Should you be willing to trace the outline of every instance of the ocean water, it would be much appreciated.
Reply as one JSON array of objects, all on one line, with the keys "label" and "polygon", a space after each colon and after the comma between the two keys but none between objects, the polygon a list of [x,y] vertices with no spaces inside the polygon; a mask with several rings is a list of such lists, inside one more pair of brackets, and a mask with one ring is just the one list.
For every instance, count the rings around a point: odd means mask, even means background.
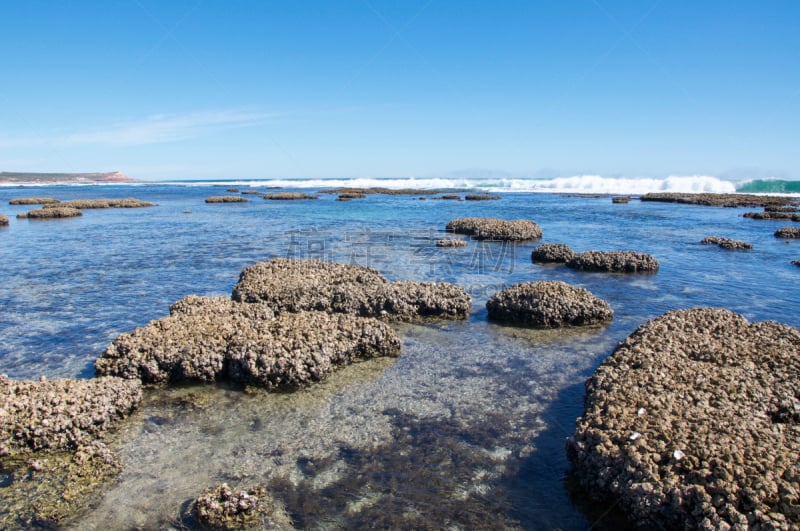
[{"label": "ocean water", "polygon": [[[800,269],[789,262],[800,259],[800,242],[775,239],[772,232],[789,222],[746,219],[741,214],[750,210],[641,202],[613,205],[609,197],[531,191],[511,182],[467,183],[471,189],[499,190],[500,201],[448,201],[420,195],[374,195],[342,203],[333,194],[306,201],[266,201],[256,196],[242,204],[205,204],[206,196],[227,194],[225,187],[206,182],[91,186],[0,187],[0,212],[11,218],[9,226],[0,228],[0,308],[0,372],[16,378],[92,377],[94,361],[115,336],[167,314],[169,304],[189,294],[229,295],[241,269],[259,260],[285,256],[355,263],[376,268],[390,279],[447,280],[470,291],[474,308],[468,320],[397,326],[404,344],[400,358],[372,360],[343,369],[321,384],[293,393],[248,392],[227,386],[185,386],[149,392],[142,407],[109,442],[127,465],[118,481],[70,526],[83,529],[182,528],[186,503],[204,489],[226,480],[230,485],[267,485],[300,528],[417,527],[559,529],[613,529],[621,525],[612,508],[592,505],[570,481],[564,445],[582,408],[584,381],[619,342],[647,320],[672,309],[706,306],[730,308],[753,320],[774,320],[800,327]],[[493,292],[517,281],[561,279],[608,300],[615,312],[613,323],[603,327],[558,331],[534,331],[488,323],[484,303]],[[541,242],[564,242],[576,250],[636,250],[653,254],[662,266],[656,275],[622,275],[578,272],[559,265],[531,264],[530,251]],[[448,220],[466,215],[534,219],[544,230],[542,241],[517,244],[472,241],[464,250],[435,248]],[[10,198],[47,195],[58,199],[132,197],[157,203],[153,208],[86,210],[81,218],[41,221],[14,218],[31,207],[8,205]],[[360,186],[364,182],[268,182],[237,182],[240,190],[290,186],[307,192],[323,184]],[[753,251],[728,251],[698,243],[709,234],[751,241]],[[583,179],[559,184],[575,192],[597,191],[609,183]],[[385,187],[454,186],[454,182],[380,181]],[[722,188],[731,184],[699,178],[679,186]],[[641,183],[628,183],[627,193],[636,193]]]}]

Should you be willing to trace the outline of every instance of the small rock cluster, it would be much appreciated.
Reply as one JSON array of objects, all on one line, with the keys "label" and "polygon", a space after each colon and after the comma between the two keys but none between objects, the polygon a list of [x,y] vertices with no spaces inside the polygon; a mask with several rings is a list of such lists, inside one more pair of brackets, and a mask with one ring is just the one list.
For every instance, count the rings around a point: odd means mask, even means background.
[{"label": "small rock cluster", "polygon": [[210,196],[205,199],[205,203],[237,203],[250,202],[247,198],[240,196],[225,195],[227,196]]},{"label": "small rock cluster", "polygon": [[659,268],[659,262],[652,256],[645,253],[630,251],[588,251],[577,254],[566,263],[568,267],[582,271],[605,272],[634,273],[656,273]]},{"label": "small rock cluster", "polygon": [[284,529],[291,528],[291,520],[273,499],[265,489],[261,487],[234,490],[225,483],[205,491],[193,503],[193,512],[198,522],[206,528],[216,530],[239,530]]},{"label": "small rock cluster", "polygon": [[568,245],[559,243],[546,243],[538,246],[532,251],[531,258],[532,262],[547,263],[566,263],[574,257],[575,253]]},{"label": "small rock cluster", "polygon": [[436,241],[436,246],[439,247],[456,248],[460,248],[467,247],[467,241],[465,240],[450,238],[443,238],[445,239],[440,239]]},{"label": "small rock cluster", "polygon": [[701,242],[701,244],[708,245],[716,245],[724,249],[741,250],[748,250],[753,249],[753,244],[744,241],[715,236],[707,236]]},{"label": "small rock cluster", "polygon": [[258,263],[243,270],[233,290],[232,299],[241,302],[264,302],[277,311],[322,311],[332,313],[346,313],[363,317],[372,317],[395,321],[411,321],[421,317],[466,318],[471,308],[471,298],[462,288],[446,282],[417,282],[413,281],[389,282],[379,273],[372,269],[356,265],[321,262],[317,260],[294,260],[279,258]]},{"label": "small rock cluster", "polygon": [[560,281],[539,281],[516,284],[504,289],[492,296],[486,304],[490,320],[509,322],[532,327],[553,328],[568,326],[586,326],[610,321],[613,316],[613,311],[607,302],[595,296],[584,288],[576,287]]},{"label": "small rock cluster", "polygon": [[522,241],[538,239],[542,237],[542,230],[535,222],[527,220],[507,220],[492,218],[457,218],[446,224],[446,231],[454,233],[468,235],[477,240]]},{"label": "small rock cluster", "polygon": [[322,312],[283,313],[277,316],[269,305],[239,303],[223,297],[204,297],[190,296],[172,305],[169,316],[152,321],[149,325],[118,336],[94,364],[98,375],[111,375],[140,380],[144,383],[165,383],[185,381],[211,382],[221,380],[229,380],[272,388],[296,388],[323,379],[337,367],[355,360],[378,356],[397,356],[400,350],[400,340],[392,329],[380,321],[347,315],[332,315]]},{"label": "small rock cluster", "polygon": [[566,447],[576,475],[591,496],[606,502],[617,503],[637,527],[651,529],[796,529],[800,523],[800,468],[797,463],[800,452],[800,330],[774,322],[749,323],[743,316],[723,309],[697,308],[668,312],[636,330],[600,366],[586,383],[585,409]]},{"label": "small rock cluster", "polygon": [[64,379],[35,381],[23,380],[17,381],[0,374],[0,457],[12,457],[34,451],[46,450],[57,451],[73,451],[97,441],[109,427],[132,412],[142,399],[140,383],[119,378],[75,379]]},{"label": "small rock cluster", "polygon": [[780,238],[791,239],[795,239],[800,238],[800,228],[796,227],[782,227],[777,230],[774,234],[775,237]]}]

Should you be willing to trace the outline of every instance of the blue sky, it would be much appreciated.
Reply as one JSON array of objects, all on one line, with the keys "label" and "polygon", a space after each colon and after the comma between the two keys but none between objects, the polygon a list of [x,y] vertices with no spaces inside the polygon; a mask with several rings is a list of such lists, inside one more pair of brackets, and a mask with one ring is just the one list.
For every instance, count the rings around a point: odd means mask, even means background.
[{"label": "blue sky", "polygon": [[800,178],[800,2],[724,0],[530,0],[526,1],[362,0],[289,1],[26,0],[0,3],[0,171],[122,171],[138,179],[201,179],[437,176],[482,171],[537,177],[595,174],[610,176],[712,175],[731,178],[762,177]]}]

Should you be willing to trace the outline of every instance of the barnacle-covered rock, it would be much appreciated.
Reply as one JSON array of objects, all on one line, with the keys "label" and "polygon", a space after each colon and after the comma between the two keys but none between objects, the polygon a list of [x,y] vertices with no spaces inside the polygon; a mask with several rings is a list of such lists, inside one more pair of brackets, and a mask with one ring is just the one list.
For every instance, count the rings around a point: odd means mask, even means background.
[{"label": "barnacle-covered rock", "polygon": [[595,296],[584,288],[576,287],[560,281],[540,281],[516,284],[502,290],[491,297],[486,303],[489,319],[534,327],[550,328],[591,325],[610,321],[613,316],[613,311],[607,302]]},{"label": "barnacle-covered rock", "polygon": [[559,243],[546,243],[538,246],[532,251],[531,258],[533,262],[548,263],[565,263],[572,259],[575,255],[575,253],[568,245]]},{"label": "barnacle-covered rock", "polygon": [[225,196],[211,196],[206,198],[205,201],[207,203],[238,203],[249,202],[249,199],[240,195],[235,196],[231,195],[227,195]]},{"label": "barnacle-covered rock", "polygon": [[701,242],[701,244],[708,245],[716,245],[724,249],[741,250],[749,250],[753,248],[752,244],[744,241],[715,236],[707,236]]},{"label": "barnacle-covered rock", "polygon": [[741,315],[724,309],[697,308],[669,312],[639,328],[614,350],[587,382],[584,412],[566,446],[577,477],[591,496],[618,504],[634,523],[644,529],[793,529],[800,526],[800,467],[800,330],[773,322],[750,323]]},{"label": "barnacle-covered rock", "polygon": [[291,528],[291,521],[279,503],[274,500],[267,490],[262,487],[244,488],[234,489],[224,483],[201,493],[193,505],[193,513],[198,522],[207,529],[216,530],[239,530],[286,529]]},{"label": "barnacle-covered rock", "polygon": [[535,240],[542,237],[542,230],[535,222],[528,220],[506,220],[494,218],[484,218],[470,217],[468,218],[458,218],[447,223],[446,230],[454,233],[468,235],[475,239],[482,240],[517,241]]},{"label": "barnacle-covered rock", "polygon": [[800,238],[800,228],[796,227],[782,227],[777,230],[774,234],[775,237],[780,238],[791,239],[795,239]]},{"label": "barnacle-covered rock", "polygon": [[631,273],[656,273],[659,268],[659,262],[652,256],[645,253],[629,251],[587,251],[575,255],[567,262],[567,266],[574,269],[585,271]]},{"label": "barnacle-covered rock", "polygon": [[52,207],[47,207],[39,209],[34,209],[26,213],[21,213],[17,214],[17,218],[24,219],[24,218],[33,219],[52,219],[76,217],[83,215],[82,211],[76,208],[68,207],[62,207],[59,205]]}]

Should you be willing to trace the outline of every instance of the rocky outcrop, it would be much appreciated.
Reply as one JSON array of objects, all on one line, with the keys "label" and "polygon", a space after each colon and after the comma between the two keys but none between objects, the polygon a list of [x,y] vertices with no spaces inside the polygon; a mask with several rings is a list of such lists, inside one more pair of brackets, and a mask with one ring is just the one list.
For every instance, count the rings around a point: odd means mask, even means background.
[{"label": "rocky outcrop", "polygon": [[46,197],[26,197],[24,198],[16,198],[9,201],[9,205],[38,205],[57,204],[61,202],[58,199]]},{"label": "rocky outcrop", "polygon": [[83,210],[90,209],[121,208],[139,208],[156,206],[155,204],[133,198],[126,198],[122,199],[80,199],[72,200],[55,205],[46,205],[45,208],[58,207],[64,207],[75,208]]},{"label": "rocky outcrop", "polygon": [[542,237],[542,230],[535,222],[527,220],[507,220],[492,218],[458,218],[449,222],[446,226],[446,230],[454,233],[468,235],[475,239],[482,240],[517,241],[535,240]]},{"label": "rocky outcrop", "polygon": [[547,263],[566,263],[574,257],[575,253],[568,245],[559,243],[546,243],[538,246],[532,251],[531,258],[532,262]]},{"label": "rocky outcrop", "polygon": [[344,313],[365,317],[373,317],[393,321],[410,321],[425,317],[450,318],[466,318],[471,308],[471,299],[463,289],[445,282],[427,283],[408,281],[390,283],[377,271],[365,267],[348,264],[329,263],[316,260],[294,260],[279,258],[258,263],[243,270],[232,294],[234,300],[242,302],[264,302],[279,312],[320,311],[331,313]]},{"label": "rocky outcrop", "polygon": [[613,197],[612,198],[612,203],[615,204],[628,204],[631,198],[630,196],[615,196]]},{"label": "rocky outcrop", "polygon": [[500,196],[485,194],[466,194],[464,199],[468,201],[477,201],[496,200],[500,200],[501,198]]},{"label": "rocky outcrop", "polygon": [[83,214],[81,210],[74,208],[55,206],[56,207],[48,208],[35,209],[25,213],[17,214],[17,218],[24,219],[51,219],[66,218],[82,216]]},{"label": "rocky outcrop", "polygon": [[792,261],[791,264],[796,266],[800,267],[800,260],[794,260],[796,261]]},{"label": "rocky outcrop", "polygon": [[6,216],[2,214],[0,214],[0,226],[5,226],[9,225],[9,218]]},{"label": "rocky outcrop", "polygon": [[649,193],[641,196],[641,201],[650,201],[680,203],[708,206],[729,207],[759,207],[782,206],[792,205],[796,203],[795,199],[788,197],[755,195],[751,194],[737,194],[691,193]]},{"label": "rocky outcrop", "polygon": [[291,529],[291,520],[282,508],[263,487],[233,489],[224,483],[216,487],[204,491],[195,501],[193,505],[194,516],[204,528],[216,530],[238,530]]},{"label": "rocky outcrop", "polygon": [[437,197],[436,197],[432,199],[441,200],[445,200],[462,201],[461,197],[462,196],[449,194],[450,195],[444,195]]},{"label": "rocky outcrop", "polygon": [[643,325],[617,347],[587,382],[584,412],[566,446],[576,474],[589,495],[620,506],[633,523],[643,529],[792,529],[800,526],[800,471],[797,460],[800,453],[800,330],[773,322],[751,323],[736,313],[721,309],[697,308],[670,312]]},{"label": "rocky outcrop", "polygon": [[467,247],[467,242],[466,240],[450,238],[443,238],[445,239],[440,239],[436,241],[436,247],[455,248],[462,248]]},{"label": "rocky outcrop", "polygon": [[85,380],[65,379],[33,381],[25,380],[12,380],[0,374],[0,458],[11,457],[44,450],[57,451],[72,451],[95,442],[102,438],[104,432],[120,419],[126,417],[142,400],[140,383],[116,378],[102,378]]},{"label": "rocky outcrop", "polygon": [[205,199],[205,203],[237,203],[250,202],[247,198],[240,196],[210,196]]},{"label": "rocky outcrop", "polygon": [[609,252],[599,251],[587,251],[576,255],[566,263],[568,267],[582,271],[601,272],[638,273],[654,273],[658,271],[659,265],[658,261],[651,255],[644,253],[629,251],[613,251]]},{"label": "rocky outcrop", "polygon": [[794,227],[782,227],[775,232],[774,236],[778,238],[793,239],[800,238],[800,228]]},{"label": "rocky outcrop", "polygon": [[366,194],[362,192],[342,192],[337,196],[337,201],[348,201],[352,199],[362,199],[366,197]]},{"label": "rocky outcrop", "polygon": [[592,325],[610,321],[613,316],[613,311],[607,302],[595,296],[584,288],[576,287],[560,281],[539,281],[516,284],[502,290],[491,297],[486,304],[490,320],[508,322],[532,327],[551,328]]},{"label": "rocky outcrop", "polygon": [[750,212],[743,214],[743,217],[752,219],[763,220],[779,220],[800,221],[800,214],[786,211],[765,211],[761,212]]},{"label": "rocky outcrop", "polygon": [[264,194],[263,198],[267,200],[297,200],[314,199],[318,199],[319,196],[296,192],[278,192],[276,193]]},{"label": "rocky outcrop", "polygon": [[332,315],[322,312],[284,313],[276,316],[270,307],[262,303],[239,303],[223,297],[206,298],[191,296],[172,305],[170,316],[155,320],[148,325],[118,336],[94,364],[98,375],[111,375],[140,380],[145,383],[164,383],[186,381],[210,382],[224,380],[260,385],[269,388],[296,388],[323,379],[336,368],[355,360],[378,356],[394,356],[399,354],[400,342],[395,332],[381,321],[345,315]]},{"label": "rocky outcrop", "polygon": [[753,248],[753,244],[739,240],[738,240],[715,236],[709,236],[700,241],[702,245],[716,245],[724,249],[739,250],[749,250]]}]

